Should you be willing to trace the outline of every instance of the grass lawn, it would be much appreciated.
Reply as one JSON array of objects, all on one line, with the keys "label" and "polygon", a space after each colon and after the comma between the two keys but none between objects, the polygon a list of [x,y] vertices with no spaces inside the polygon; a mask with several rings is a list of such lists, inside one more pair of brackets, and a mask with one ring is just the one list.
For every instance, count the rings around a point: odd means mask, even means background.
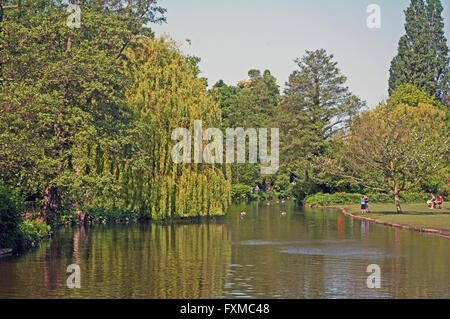
[{"label": "grass lawn", "polygon": [[[382,204],[370,203],[370,213],[363,216],[383,221],[398,224],[423,228],[430,228],[440,230],[445,230],[450,232],[450,209],[429,209],[425,203],[401,204],[403,214],[396,214],[395,204]],[[360,205],[353,205],[349,206],[343,206],[348,212],[357,215],[361,215]]]}]

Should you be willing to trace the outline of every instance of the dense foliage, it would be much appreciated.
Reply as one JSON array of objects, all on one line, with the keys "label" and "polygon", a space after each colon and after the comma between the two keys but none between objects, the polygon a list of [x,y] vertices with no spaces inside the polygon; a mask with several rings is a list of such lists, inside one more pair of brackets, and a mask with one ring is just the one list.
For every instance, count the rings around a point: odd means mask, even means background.
[{"label": "dense foliage", "polygon": [[21,251],[30,247],[37,245],[41,239],[50,233],[50,228],[42,221],[37,219],[33,220],[23,220],[21,214],[23,207],[23,200],[13,188],[6,185],[0,179],[0,247],[6,247],[14,249],[16,251]]},{"label": "dense foliage", "polygon": [[130,50],[125,68],[133,81],[127,92],[127,101],[136,115],[136,126],[132,133],[137,141],[132,150],[132,161],[121,168],[124,174],[121,178],[123,186],[120,192],[124,197],[126,206],[150,215],[154,219],[170,217],[189,217],[224,214],[228,204],[230,191],[229,170],[228,166],[217,164],[210,165],[196,164],[177,164],[172,161],[170,153],[176,141],[171,141],[171,132],[177,128],[190,128],[193,137],[194,120],[201,120],[204,127],[220,127],[220,108],[207,93],[204,81],[196,77],[191,65],[172,43],[162,40],[147,39],[139,42],[140,46],[134,50]]},{"label": "dense foliage", "polygon": [[[370,203],[392,203],[394,200],[394,196],[391,194],[377,193],[366,193],[362,194],[358,193],[348,193],[342,192],[338,193],[326,194],[320,192],[312,195],[308,195],[303,202],[305,205],[320,206],[322,207],[327,206],[352,205],[357,205],[360,203],[360,199],[362,195],[368,195]],[[405,202],[425,202],[431,198],[431,194],[423,193],[408,192],[410,193],[401,193],[401,199]]]},{"label": "dense foliage", "polygon": [[[400,200],[424,200],[420,194],[439,193],[445,195],[450,193],[446,178],[450,173],[448,164],[450,115],[446,98],[449,91],[449,58],[442,16],[442,3],[438,0],[412,0],[406,12],[406,33],[399,41],[398,53],[391,63],[389,86],[390,98],[371,111],[364,110],[365,103],[350,91],[334,57],[323,49],[309,51],[295,60],[296,69],[291,73],[283,93],[270,71],[249,70],[247,79],[230,86],[220,80],[208,91],[206,78],[200,78],[199,57],[184,55],[174,43],[165,37],[156,40],[148,25],[164,21],[165,10],[154,0],[77,0],[82,10],[82,21],[78,29],[67,26],[67,1],[21,0],[19,8],[3,11],[1,24],[0,54],[0,246],[29,247],[49,232],[48,225],[70,224],[79,221],[80,213],[89,212],[86,220],[99,223],[136,220],[140,218],[163,219],[223,215],[231,201],[293,197],[315,205],[355,203],[361,194],[370,191],[372,200],[394,200],[400,213]],[[172,141],[171,134],[175,128],[187,128],[193,137],[194,120],[202,120],[203,127],[232,128],[280,128],[280,170],[274,175],[261,175],[259,164],[215,164],[174,163],[171,158],[172,147],[179,141]],[[38,213],[29,219],[23,219],[24,201]]]},{"label": "dense foliage", "polygon": [[246,201],[251,199],[252,197],[252,192],[251,187],[245,184],[233,184],[232,187],[231,193],[231,197],[234,202]]},{"label": "dense foliage", "polygon": [[400,200],[399,196],[401,192],[412,190],[419,185],[422,180],[428,176],[439,174],[447,167],[446,157],[450,150],[449,136],[443,133],[448,131],[448,123],[445,112],[435,106],[428,104],[419,103],[419,106],[382,104],[373,110],[362,114],[352,124],[349,133],[334,141],[341,147],[322,161],[318,161],[320,167],[331,174],[352,180],[371,190],[393,194],[398,212],[401,213]]},{"label": "dense foliage", "polygon": [[157,6],[154,0],[112,1],[86,0],[77,1],[82,10],[82,22],[79,28],[69,28],[67,24],[67,1],[23,0],[17,9],[6,11],[3,19],[0,58],[2,62],[0,113],[0,177],[16,187],[28,200],[40,200],[42,217],[54,225],[63,206],[84,208],[86,196],[96,202],[101,195],[107,197],[119,190],[113,176],[114,166],[110,166],[108,173],[100,163],[105,154],[118,153],[127,147],[126,130],[131,119],[130,111],[125,108],[125,90],[127,79],[119,67],[122,63],[124,50],[131,45],[137,36],[151,36],[151,31],[143,25],[161,20],[164,9]]},{"label": "dense foliage", "polygon": [[313,51],[307,51],[305,56],[296,60],[299,69],[295,71],[290,75],[277,118],[281,133],[280,153],[281,173],[290,176],[297,183],[294,191],[298,199],[302,199],[304,195],[320,190],[326,190],[326,186],[316,178],[320,172],[314,170],[311,166],[311,158],[322,155],[330,146],[330,142],[332,137],[348,127],[349,123],[358,113],[365,103],[351,93],[345,85],[347,78],[340,71],[332,55],[328,55],[324,49]]},{"label": "dense foliage", "polygon": [[[221,80],[216,83],[211,91],[212,95],[215,96],[219,103],[222,111],[222,128],[234,128],[241,127],[245,129],[250,128],[260,128],[277,127],[275,118],[278,108],[278,104],[280,95],[279,88],[275,78],[271,74],[269,70],[265,70],[261,75],[261,70],[251,69],[248,73],[249,78],[238,82],[236,86],[228,86]],[[259,164],[244,163],[246,164],[231,164],[232,180],[232,184],[244,184],[253,188],[257,185],[266,191],[266,185],[274,180],[272,176],[261,176]]]},{"label": "dense foliage", "polygon": [[20,215],[20,204],[16,196],[17,196],[11,188],[7,186],[0,179],[0,247],[8,247],[8,244],[11,244],[12,239],[18,231],[18,228],[21,220]]},{"label": "dense foliage", "polygon": [[449,58],[449,51],[444,33],[444,24],[442,15],[443,7],[440,0],[411,0],[410,6],[405,11],[405,28],[406,34],[400,38],[398,46],[398,53],[394,58],[391,63],[389,85],[390,94],[402,84],[411,83],[426,93],[443,101],[450,92],[449,87],[450,75]]}]

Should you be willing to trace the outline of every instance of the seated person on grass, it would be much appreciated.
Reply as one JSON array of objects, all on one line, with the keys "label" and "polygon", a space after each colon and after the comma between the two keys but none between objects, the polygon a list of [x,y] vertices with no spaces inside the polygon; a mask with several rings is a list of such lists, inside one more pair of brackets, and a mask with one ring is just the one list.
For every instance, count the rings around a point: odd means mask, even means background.
[{"label": "seated person on grass", "polygon": [[436,202],[435,206],[440,209],[444,208],[443,207],[443,198],[444,197],[440,196],[438,201]]},{"label": "seated person on grass", "polygon": [[427,203],[428,207],[432,209],[436,208],[436,198],[434,194],[433,194],[431,199],[427,201]]}]

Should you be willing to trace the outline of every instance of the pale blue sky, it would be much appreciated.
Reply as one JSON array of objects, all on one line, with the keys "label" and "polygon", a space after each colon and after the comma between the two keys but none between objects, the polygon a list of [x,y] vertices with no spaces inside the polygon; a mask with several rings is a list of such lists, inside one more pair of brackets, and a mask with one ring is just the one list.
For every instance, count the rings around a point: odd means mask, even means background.
[{"label": "pale blue sky", "polygon": [[[390,63],[396,51],[399,38],[404,32],[404,9],[410,4],[408,0],[278,0],[162,0],[159,4],[167,9],[167,24],[151,26],[158,36],[165,33],[178,42],[184,53],[199,56],[202,60],[199,67],[211,86],[221,78],[228,84],[236,84],[239,80],[247,78],[247,71],[252,68],[269,69],[283,88],[291,72],[296,69],[295,58],[303,56],[306,50],[324,49],[333,54],[341,70],[348,78],[347,84],[353,92],[366,101],[371,108],[387,97],[387,87]],[[380,29],[370,29],[365,25],[368,15],[366,11],[368,4],[378,4],[381,8],[381,16],[382,24]],[[449,9],[449,1],[443,0],[444,14],[447,40],[450,34]],[[191,47],[186,43],[185,38],[192,41]]]}]

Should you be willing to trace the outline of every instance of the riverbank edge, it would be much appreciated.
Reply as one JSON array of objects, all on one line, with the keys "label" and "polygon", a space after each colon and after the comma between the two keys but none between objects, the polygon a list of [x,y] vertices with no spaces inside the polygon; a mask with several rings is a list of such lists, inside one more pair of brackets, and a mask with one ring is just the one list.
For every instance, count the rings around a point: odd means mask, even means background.
[{"label": "riverbank edge", "polygon": [[41,242],[48,240],[52,238],[52,233],[50,233],[40,237],[38,242],[33,242],[31,246],[22,249],[18,249],[5,247],[0,247],[0,258],[9,256],[13,255],[17,255],[18,256],[23,254],[39,246]]},{"label": "riverbank edge", "polygon": [[0,248],[0,257],[4,256],[9,255],[13,252],[13,249],[11,248]]},{"label": "riverbank edge", "polygon": [[424,228],[406,225],[403,225],[384,221],[377,219],[356,215],[348,212],[345,208],[337,206],[325,206],[305,205],[305,207],[316,209],[322,209],[339,210],[343,214],[352,218],[360,220],[366,221],[380,225],[386,226],[418,232],[423,233],[427,233],[443,238],[450,239],[450,235],[446,235],[444,231],[430,228]]},{"label": "riverbank edge", "polygon": [[13,248],[4,247],[0,247],[0,258],[5,257],[12,255],[21,255],[33,249],[38,247],[41,242],[51,239],[53,236],[53,232],[59,229],[70,227],[88,226],[103,225],[126,224],[143,224],[149,222],[157,224],[161,224],[166,225],[172,223],[183,223],[212,221],[216,221],[221,218],[227,214],[221,215],[192,216],[161,219],[141,218],[124,220],[120,219],[113,220],[95,221],[78,222],[70,223],[62,223],[57,225],[50,233],[45,235],[41,237],[37,243],[33,243],[33,245],[22,250],[18,250]]}]

